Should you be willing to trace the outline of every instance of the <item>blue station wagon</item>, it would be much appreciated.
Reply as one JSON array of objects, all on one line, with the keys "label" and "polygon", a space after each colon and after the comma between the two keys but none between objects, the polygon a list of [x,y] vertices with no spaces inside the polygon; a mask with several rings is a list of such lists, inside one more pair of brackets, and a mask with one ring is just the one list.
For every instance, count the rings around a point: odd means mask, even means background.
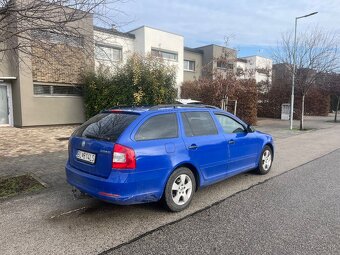
[{"label": "blue station wagon", "polygon": [[151,202],[162,200],[168,209],[172,211],[180,211],[188,207],[196,190],[240,173],[255,169],[260,174],[265,174],[270,171],[274,154],[273,138],[269,135],[257,131],[235,116],[216,107],[201,105],[166,105],[150,107],[123,107],[106,110],[93,117],[77,128],[70,138],[69,143],[69,158],[66,165],[67,181],[78,190],[91,196],[105,201],[117,204],[131,204]]}]

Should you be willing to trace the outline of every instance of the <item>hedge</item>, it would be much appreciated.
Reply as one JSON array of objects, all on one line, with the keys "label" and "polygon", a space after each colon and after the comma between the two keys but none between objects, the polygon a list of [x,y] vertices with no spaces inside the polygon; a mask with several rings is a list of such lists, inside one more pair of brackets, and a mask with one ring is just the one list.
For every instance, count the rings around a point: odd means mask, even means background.
[{"label": "hedge", "polygon": [[176,83],[176,73],[174,67],[166,63],[162,59],[149,56],[145,57],[135,54],[128,59],[126,63],[113,69],[103,68],[105,67],[98,68],[96,72],[91,72],[84,74],[84,92],[83,90],[86,117],[89,118],[102,110],[116,106],[127,105],[152,105],[173,103],[177,95],[177,91],[175,87]]}]

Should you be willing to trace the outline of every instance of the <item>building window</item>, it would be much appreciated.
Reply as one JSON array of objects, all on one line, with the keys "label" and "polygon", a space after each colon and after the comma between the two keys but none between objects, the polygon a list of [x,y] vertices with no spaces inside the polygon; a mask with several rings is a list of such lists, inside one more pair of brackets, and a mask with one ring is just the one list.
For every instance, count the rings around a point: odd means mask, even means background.
[{"label": "building window", "polygon": [[121,61],[122,57],[122,49],[117,47],[111,46],[107,46],[95,44],[95,57],[97,60],[106,61]]},{"label": "building window", "polygon": [[76,47],[80,47],[84,46],[84,38],[81,36],[68,34],[64,34],[56,32],[54,32],[46,30],[34,30],[36,31],[32,31],[32,36],[37,39],[44,40],[54,44],[65,44]]},{"label": "building window", "polygon": [[234,65],[232,63],[228,63],[224,61],[219,60],[218,62],[217,60],[217,67],[222,69],[226,69],[230,70],[234,68]]},{"label": "building window", "polygon": [[155,49],[152,49],[151,52],[152,56],[160,57],[164,59],[172,60],[177,61],[178,59],[178,54],[176,52],[172,52]]},{"label": "building window", "polygon": [[187,71],[195,71],[195,61],[188,60],[184,60],[184,70]]},{"label": "building window", "polygon": [[81,96],[82,94],[82,87],[80,86],[70,86],[50,85],[46,85],[34,84],[34,95],[49,96]]}]

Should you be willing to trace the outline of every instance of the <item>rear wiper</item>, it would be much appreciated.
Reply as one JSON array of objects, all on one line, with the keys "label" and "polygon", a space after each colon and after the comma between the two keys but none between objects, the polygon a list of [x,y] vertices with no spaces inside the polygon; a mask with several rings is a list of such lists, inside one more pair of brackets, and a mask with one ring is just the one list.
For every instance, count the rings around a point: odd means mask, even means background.
[{"label": "rear wiper", "polygon": [[91,138],[100,140],[111,141],[111,139],[107,137],[104,137],[92,135],[87,135],[84,137],[89,138]]}]

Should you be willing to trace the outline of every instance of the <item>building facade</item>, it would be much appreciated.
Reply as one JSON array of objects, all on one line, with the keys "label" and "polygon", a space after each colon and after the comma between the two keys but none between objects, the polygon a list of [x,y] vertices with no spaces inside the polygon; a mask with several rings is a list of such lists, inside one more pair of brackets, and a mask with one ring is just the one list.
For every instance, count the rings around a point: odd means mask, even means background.
[{"label": "building facade", "polygon": [[[87,47],[83,45],[91,45],[93,37],[93,17],[89,15],[73,25],[77,26],[82,33],[81,37],[73,37],[68,35],[58,34],[52,31],[37,31],[33,34],[28,34],[29,38],[25,39],[19,37],[15,38],[15,44],[31,45],[28,53],[18,50],[12,50],[0,51],[0,125],[21,127],[26,126],[69,124],[81,123],[85,120],[83,102],[81,91],[81,76],[85,69],[92,69],[93,61],[89,56],[93,55],[93,50],[92,46]],[[40,46],[35,39],[39,39],[39,42],[47,41],[49,45],[48,49]],[[4,50],[6,45],[0,45]],[[13,43],[13,39],[11,41],[7,43]]]},{"label": "building facade", "polygon": [[[76,25],[80,27],[84,34],[79,38],[65,38],[61,35],[50,32],[38,33],[33,35],[41,41],[47,40],[53,44],[52,48],[48,50],[37,47],[33,43],[31,49],[33,54],[29,55],[19,52],[14,53],[8,52],[4,53],[0,50],[0,125],[21,127],[26,126],[67,124],[82,123],[85,119],[82,95],[82,73],[87,70],[94,70],[103,66],[111,68],[126,62],[129,56],[135,53],[145,56],[149,54],[162,58],[168,63],[176,67],[176,84],[179,96],[181,84],[185,81],[192,81],[204,77],[214,78],[216,74],[236,73],[241,70],[253,70],[254,76],[244,75],[244,78],[254,77],[258,82],[264,79],[260,69],[271,68],[271,60],[255,56],[237,59],[237,54],[235,50],[213,44],[195,48],[184,47],[184,40],[183,36],[146,26],[140,27],[125,33],[120,32],[113,28],[109,29],[93,26],[93,18],[89,16],[79,21]],[[63,61],[58,62],[55,58],[51,58],[53,54],[62,57]],[[19,44],[21,39],[16,38]],[[0,44],[0,49],[4,46]]]}]

